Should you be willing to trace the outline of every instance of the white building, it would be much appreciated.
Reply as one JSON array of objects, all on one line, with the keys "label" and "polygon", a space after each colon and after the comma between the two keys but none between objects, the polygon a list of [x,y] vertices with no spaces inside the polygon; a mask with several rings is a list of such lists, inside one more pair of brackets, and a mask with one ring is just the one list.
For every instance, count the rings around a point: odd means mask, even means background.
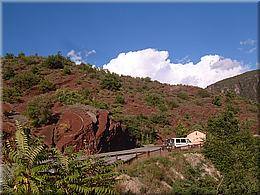
[{"label": "white building", "polygon": [[193,143],[191,144],[198,144],[203,143],[206,139],[206,134],[199,131],[195,131],[187,135],[187,138],[191,140],[190,141]]}]

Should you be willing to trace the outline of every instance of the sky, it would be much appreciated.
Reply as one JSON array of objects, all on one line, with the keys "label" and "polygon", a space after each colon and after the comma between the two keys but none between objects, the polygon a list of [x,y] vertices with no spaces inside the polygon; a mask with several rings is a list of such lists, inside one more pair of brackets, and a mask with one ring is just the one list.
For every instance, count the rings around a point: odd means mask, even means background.
[{"label": "sky", "polygon": [[8,53],[17,54],[21,51],[28,55],[36,54],[47,56],[61,51],[63,55],[69,57],[78,64],[83,62],[92,64],[120,74],[143,77],[148,76],[155,80],[166,83],[175,84],[179,83],[204,87],[219,80],[242,73],[249,70],[256,69],[257,55],[257,3],[249,3],[3,3],[3,54]]}]

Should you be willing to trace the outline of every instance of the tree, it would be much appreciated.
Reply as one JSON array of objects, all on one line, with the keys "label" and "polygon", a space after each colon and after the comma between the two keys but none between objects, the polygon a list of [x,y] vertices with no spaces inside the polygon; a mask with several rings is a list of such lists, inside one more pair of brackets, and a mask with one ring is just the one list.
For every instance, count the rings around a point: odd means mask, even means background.
[{"label": "tree", "polygon": [[257,158],[256,141],[250,132],[248,126],[239,122],[233,111],[229,106],[225,111],[225,112],[215,118],[209,119],[207,128],[208,132],[206,142],[204,148],[204,153],[206,157],[208,157],[221,172],[223,175],[223,181],[220,185],[219,189],[219,193],[230,194],[249,194],[258,192],[257,183]]}]

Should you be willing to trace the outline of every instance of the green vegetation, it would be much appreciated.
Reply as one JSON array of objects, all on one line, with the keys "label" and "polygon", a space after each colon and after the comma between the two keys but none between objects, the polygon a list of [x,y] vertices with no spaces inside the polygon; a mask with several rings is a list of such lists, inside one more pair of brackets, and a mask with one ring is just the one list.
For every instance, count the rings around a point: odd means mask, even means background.
[{"label": "green vegetation", "polygon": [[[121,171],[126,174],[133,178],[137,178],[143,184],[140,188],[141,193],[152,194],[156,192],[159,194],[216,194],[216,191],[219,178],[214,178],[203,168],[209,166],[209,162],[205,161],[205,159],[199,153],[195,153],[187,152],[174,152],[167,156],[153,157],[147,159],[134,162]],[[190,159],[194,159],[197,163],[192,163]],[[216,174],[216,170],[212,170],[211,173]],[[169,184],[165,187],[163,183]]]},{"label": "green vegetation", "polygon": [[204,89],[200,89],[199,91],[198,89],[197,96],[203,98],[210,97],[210,93],[206,90]]},{"label": "green vegetation", "polygon": [[[7,141],[4,143],[3,156],[3,176],[2,193],[7,194],[115,194],[113,187],[116,181],[115,179],[117,175],[114,169],[114,165],[107,165],[104,161],[95,159],[78,160],[77,158],[80,157],[78,153],[65,156],[56,149],[52,148],[52,149],[45,148],[41,143],[34,142],[32,137],[29,137],[24,131],[24,129],[21,125],[17,124],[17,130],[15,134],[15,141]],[[44,160],[50,160],[45,163]]]},{"label": "green vegetation", "polygon": [[55,84],[54,84],[51,82],[47,80],[41,80],[39,84],[39,90],[44,93],[52,91],[55,91],[56,89]]},{"label": "green vegetation", "polygon": [[182,91],[178,93],[177,96],[179,98],[184,100],[188,100],[189,98],[188,94],[184,91]]},{"label": "green vegetation", "polygon": [[121,81],[118,75],[114,73],[106,73],[104,77],[101,81],[101,86],[103,89],[107,89],[112,91],[116,91],[120,90],[120,89],[122,85]]},{"label": "green vegetation", "polygon": [[219,187],[218,193],[223,194],[248,194],[257,193],[259,189],[257,183],[257,176],[258,172],[257,165],[257,156],[259,155],[258,151],[256,147],[258,147],[257,142],[258,138],[254,138],[250,132],[249,127],[241,122],[236,118],[235,114],[231,108],[227,108],[224,113],[215,118],[210,119],[208,123],[208,131],[206,143],[204,147],[204,153],[215,165],[219,169],[223,175],[222,182]]},{"label": "green vegetation", "polygon": [[160,111],[165,112],[163,111],[167,111],[168,108],[165,100],[160,94],[158,94],[153,93],[151,94],[146,95],[145,100],[147,104],[147,105],[157,107]]},{"label": "green vegetation", "polygon": [[23,72],[19,74],[15,75],[15,77],[13,79],[13,83],[14,87],[18,88],[22,90],[29,89],[36,85],[40,82],[40,77],[38,75],[34,74],[30,71],[26,72]]},{"label": "green vegetation", "polygon": [[63,69],[66,64],[71,64],[71,61],[68,59],[62,56],[60,52],[59,52],[55,55],[51,55],[47,57],[44,63],[45,66],[51,69]]},{"label": "green vegetation", "polygon": [[179,106],[178,102],[174,99],[172,99],[172,100],[168,102],[169,108],[171,109],[176,108],[180,107]]},{"label": "green vegetation", "polygon": [[117,94],[117,95],[115,99],[115,103],[118,104],[124,104],[125,102],[124,96],[120,94]]},{"label": "green vegetation", "polygon": [[222,100],[220,96],[215,96],[212,102],[212,104],[213,104],[219,107],[222,105]]},{"label": "green vegetation", "polygon": [[13,87],[5,87],[3,90],[3,102],[4,102],[12,103],[19,102],[21,95],[20,91],[17,88]]},{"label": "green vegetation", "polygon": [[51,122],[52,120],[52,116],[51,109],[53,105],[53,101],[52,101],[51,97],[47,97],[46,95],[42,95],[35,98],[28,103],[26,110],[26,115],[32,120],[32,124],[35,126],[39,126],[43,124],[47,124]]},{"label": "green vegetation", "polygon": [[15,76],[15,72],[14,68],[13,68],[9,66],[5,67],[3,67],[3,78],[4,80],[8,80],[14,77]]},{"label": "green vegetation", "polygon": [[71,73],[71,68],[70,70],[69,66],[64,66],[63,69],[63,74],[66,75],[70,75]]},{"label": "green vegetation", "polygon": [[183,137],[187,136],[188,130],[182,123],[180,123],[176,126],[175,130],[176,134],[176,137]]},{"label": "green vegetation", "polygon": [[58,89],[56,92],[56,99],[60,102],[65,104],[66,105],[71,105],[79,103],[86,103],[87,99],[86,101],[83,96],[76,91],[74,90],[66,89],[67,88],[63,89]]}]

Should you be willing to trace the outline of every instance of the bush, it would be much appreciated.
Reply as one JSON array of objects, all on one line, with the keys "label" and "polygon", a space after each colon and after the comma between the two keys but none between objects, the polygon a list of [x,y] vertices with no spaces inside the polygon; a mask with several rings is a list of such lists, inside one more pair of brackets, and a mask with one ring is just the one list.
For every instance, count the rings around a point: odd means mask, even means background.
[{"label": "bush", "polygon": [[66,75],[70,75],[71,74],[71,70],[68,66],[64,66],[63,70],[63,74]]},{"label": "bush", "polygon": [[152,115],[150,119],[152,123],[163,125],[163,126],[170,125],[170,123],[167,115],[166,115],[162,113],[160,114],[156,114]]},{"label": "bush", "polygon": [[67,105],[72,105],[78,103],[85,103],[85,101],[82,95],[77,92],[78,91],[73,91],[69,89],[59,89],[56,93],[56,98],[58,101],[63,103]]},{"label": "bush", "polygon": [[91,73],[95,71],[90,64],[83,64],[78,67],[80,67],[80,71],[82,72],[86,72]]},{"label": "bush", "polygon": [[101,87],[104,89],[109,89],[107,90],[115,91],[120,90],[121,86],[122,86],[121,81],[118,75],[114,73],[106,73],[105,77],[101,80]]},{"label": "bush", "polygon": [[3,102],[14,103],[19,101],[20,99],[21,94],[19,90],[13,87],[6,87],[4,88],[3,89]]},{"label": "bush", "polygon": [[183,99],[184,100],[188,100],[189,98],[188,94],[186,92],[182,91],[178,93],[177,96],[179,98]]},{"label": "bush", "polygon": [[15,87],[20,89],[22,90],[26,89],[30,89],[32,87],[36,85],[40,82],[40,78],[39,76],[34,74],[31,72],[25,72],[15,75],[14,80],[13,78],[13,83]]},{"label": "bush", "polygon": [[93,100],[91,104],[95,107],[101,109],[108,109],[109,108],[107,104],[105,102],[101,102],[97,101],[94,100],[94,102]]},{"label": "bush", "polygon": [[7,54],[3,57],[6,59],[14,59],[15,58],[14,54],[10,53],[5,53]]},{"label": "bush", "polygon": [[145,99],[147,104],[147,105],[152,106],[156,106],[159,110],[163,112],[166,111],[167,111],[168,107],[167,109],[166,103],[164,99],[161,95],[157,94],[148,94]]},{"label": "bush", "polygon": [[43,95],[35,98],[28,103],[26,110],[26,115],[32,120],[32,124],[35,126],[39,126],[43,124],[47,124],[52,121],[52,116],[51,109],[53,105],[53,103],[51,99],[46,96],[44,96]]},{"label": "bush", "polygon": [[47,80],[41,80],[41,82],[39,84],[39,90],[44,93],[51,91],[57,90],[56,89],[55,84],[54,84],[51,82]]},{"label": "bush", "polygon": [[66,58],[62,56],[60,52],[57,52],[59,53],[55,55],[51,55],[46,58],[48,59],[46,59],[44,64],[49,68],[52,69],[63,69],[64,65],[64,63],[69,59],[66,59]]},{"label": "bush", "polygon": [[217,106],[221,106],[222,104],[221,97],[219,96],[215,96],[212,102],[212,104],[216,105]]},{"label": "bush", "polygon": [[185,128],[185,126],[181,123],[179,124],[178,124],[175,130],[177,138],[178,137],[183,137],[187,136],[188,130],[189,129]]},{"label": "bush", "polygon": [[89,99],[91,95],[91,94],[90,90],[86,89],[83,89],[79,91],[79,94],[83,96],[84,99]]},{"label": "bush", "polygon": [[202,98],[210,97],[210,93],[206,90],[204,89],[200,89],[199,91],[198,89],[197,95]]},{"label": "bush", "polygon": [[179,106],[179,105],[177,101],[176,100],[172,100],[168,102],[168,104],[170,108],[171,109],[180,107]]},{"label": "bush", "polygon": [[3,70],[3,78],[4,80],[8,80],[14,77],[15,76],[15,72],[13,68],[9,66],[8,67],[4,67]]},{"label": "bush", "polygon": [[115,103],[120,104],[124,104],[125,102],[124,96],[119,94],[118,94],[115,99]]}]

